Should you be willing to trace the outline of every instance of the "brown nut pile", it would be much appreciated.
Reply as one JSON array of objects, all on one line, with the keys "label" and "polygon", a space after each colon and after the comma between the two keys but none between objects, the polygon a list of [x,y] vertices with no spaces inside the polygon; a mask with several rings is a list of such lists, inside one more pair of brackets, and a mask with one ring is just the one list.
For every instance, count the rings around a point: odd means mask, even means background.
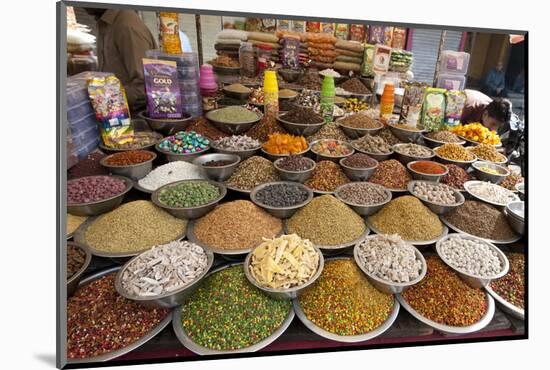
[{"label": "brown nut pile", "polygon": [[502,154],[498,152],[494,146],[489,144],[480,144],[473,147],[468,148],[469,151],[474,154],[480,159],[492,162],[498,162],[498,163],[506,161],[506,157]]},{"label": "brown nut pile", "polygon": [[470,161],[475,159],[475,156],[469,151],[462,146],[457,144],[452,143],[448,143],[433,150],[438,154],[438,155],[446,159],[457,161]]}]

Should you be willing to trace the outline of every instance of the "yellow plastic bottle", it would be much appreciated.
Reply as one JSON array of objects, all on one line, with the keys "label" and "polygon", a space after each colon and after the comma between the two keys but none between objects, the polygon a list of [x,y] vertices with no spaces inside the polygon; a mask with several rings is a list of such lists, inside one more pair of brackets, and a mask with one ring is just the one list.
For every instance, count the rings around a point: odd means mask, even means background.
[{"label": "yellow plastic bottle", "polygon": [[277,115],[279,99],[278,94],[278,84],[276,74],[276,72],[271,70],[266,70],[264,73],[264,87],[263,85],[264,93],[264,115],[269,116],[275,117]]}]

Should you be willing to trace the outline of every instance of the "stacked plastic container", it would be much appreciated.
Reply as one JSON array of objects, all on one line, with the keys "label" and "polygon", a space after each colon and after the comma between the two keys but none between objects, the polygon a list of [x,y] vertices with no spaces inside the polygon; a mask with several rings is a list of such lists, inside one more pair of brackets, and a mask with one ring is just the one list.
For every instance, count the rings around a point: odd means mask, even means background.
[{"label": "stacked plastic container", "polygon": [[177,65],[178,77],[182,100],[182,110],[194,117],[198,117],[202,115],[202,105],[199,84],[199,66],[197,54],[195,53],[170,54],[160,51],[162,50],[155,49],[146,52],[147,57],[153,59],[175,61]]},{"label": "stacked plastic container", "polygon": [[95,72],[86,71],[68,78],[66,87],[67,105],[67,115],[66,119],[68,131],[68,142],[67,153],[68,157],[81,159],[97,148],[100,141],[100,137],[94,110],[92,106],[88,95],[87,84],[88,79],[95,77],[101,77],[111,75],[111,73]]},{"label": "stacked plastic container", "polygon": [[463,90],[466,82],[466,74],[468,70],[470,55],[469,53],[446,50],[441,53],[439,74],[436,87],[443,88],[450,90]]}]

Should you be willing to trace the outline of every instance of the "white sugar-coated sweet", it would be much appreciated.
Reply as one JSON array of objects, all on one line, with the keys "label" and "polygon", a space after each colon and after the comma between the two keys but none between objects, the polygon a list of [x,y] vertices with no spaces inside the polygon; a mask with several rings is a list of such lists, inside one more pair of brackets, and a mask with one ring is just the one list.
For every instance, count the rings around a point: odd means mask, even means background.
[{"label": "white sugar-coated sweet", "polygon": [[191,179],[206,179],[203,170],[198,166],[188,162],[182,161],[174,161],[158,167],[152,171],[146,176],[138,181],[139,185],[147,190],[154,191],[162,186],[172,182]]},{"label": "white sugar-coated sweet", "polygon": [[488,182],[482,182],[469,186],[469,191],[473,194],[485,200],[496,203],[501,204],[506,204],[511,201],[517,200],[517,197],[509,190],[501,186]]},{"label": "white sugar-coated sweet", "polygon": [[413,193],[417,196],[421,198],[437,204],[452,205],[457,203],[457,201],[454,194],[454,190],[448,186],[444,184],[436,183],[419,182],[415,184],[413,189]]},{"label": "white sugar-coated sweet", "polygon": [[481,240],[464,239],[458,235],[454,235],[441,242],[440,249],[441,257],[450,265],[460,271],[476,276],[488,278],[499,274],[504,267],[501,262],[495,247]]},{"label": "white sugar-coated sweet", "polygon": [[417,258],[414,247],[406,242],[397,234],[391,235],[377,235],[371,238],[365,239],[359,246],[357,255],[360,263],[369,273],[383,280],[398,283],[405,283],[410,282],[419,277],[422,267],[422,262]]}]

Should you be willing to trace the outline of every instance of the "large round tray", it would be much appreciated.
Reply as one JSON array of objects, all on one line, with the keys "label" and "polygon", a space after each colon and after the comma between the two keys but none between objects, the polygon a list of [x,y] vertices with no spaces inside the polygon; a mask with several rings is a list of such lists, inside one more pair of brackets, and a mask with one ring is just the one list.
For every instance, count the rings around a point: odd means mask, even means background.
[{"label": "large round tray", "polygon": [[[182,321],[182,306],[177,306],[173,312],[172,317],[172,325],[176,336],[183,346],[195,353],[201,355],[225,354],[244,353],[248,353],[257,351],[269,345],[283,334],[290,325],[295,315],[294,311],[291,307],[287,316],[279,328],[274,331],[270,336],[248,347],[234,350],[217,350],[204,347],[197,344],[186,334],[181,323]],[[207,279],[209,276],[226,268],[238,265],[242,265],[242,263],[232,263],[213,270],[206,275],[204,279]]]},{"label": "large round tray", "polygon": [[[464,183],[463,186],[466,192],[473,198],[482,202],[490,204],[496,207],[505,207],[509,202],[505,203],[498,203],[481,197],[475,194],[470,190],[470,186],[474,186],[481,183],[485,183],[485,181],[473,180],[471,180]],[[509,190],[514,196],[515,197],[512,201],[511,199],[510,202],[514,201],[520,201],[519,197],[514,193],[512,192],[514,191]],[[493,184],[491,185],[499,186],[499,185],[491,183]]]},{"label": "large round tray", "polygon": [[[394,295],[394,305],[391,313],[385,322],[375,329],[365,334],[345,336],[332,333],[321,328],[307,318],[299,302],[299,298],[293,299],[293,305],[296,315],[305,326],[313,332],[324,338],[340,342],[353,343],[366,341],[374,338],[382,334],[389,329],[396,319],[400,309],[400,304]],[[349,259],[354,261],[352,257],[335,257],[337,258],[332,258],[326,261],[327,262],[340,259]]]},{"label": "large round tray", "polygon": [[[434,244],[442,238],[446,236],[448,233],[449,229],[444,225],[443,226],[443,230],[441,235],[436,238],[429,240],[424,241],[412,240],[404,240],[404,241],[416,246],[422,246]],[[379,235],[385,234],[372,225],[372,224],[367,217],[366,223],[369,228],[376,234],[381,234]]]},{"label": "large round tray", "polygon": [[484,287],[487,291],[501,307],[504,311],[515,317],[519,319],[524,320],[524,309],[515,306],[507,301],[495,292],[490,286],[490,284]]},{"label": "large round tray", "polygon": [[489,324],[494,316],[495,306],[493,298],[487,293],[485,293],[488,305],[486,314],[481,319],[481,320],[474,324],[469,326],[459,327],[440,324],[425,317],[412,308],[399,293],[397,299],[403,307],[406,310],[414,317],[423,323],[432,327],[440,332],[454,334],[466,334],[475,332],[480,330]]},{"label": "large round tray", "polygon": [[[158,325],[140,339],[120,349],[97,356],[80,359],[67,359],[67,364],[82,364],[96,362],[103,362],[111,360],[132,351],[141,346],[157,335],[159,333],[169,324],[173,316],[169,313]],[[96,273],[81,281],[78,286],[81,287],[102,277],[119,270],[121,266],[116,266]]]},{"label": "large round tray", "polygon": [[[102,216],[98,216],[96,217],[92,217],[85,221],[75,232],[73,237],[75,242],[82,245],[86,246],[90,251],[93,255],[101,257],[114,258],[125,258],[132,257],[145,251],[154,246],[151,246],[140,251],[126,252],[109,252],[103,251],[96,249],[88,244],[86,240],[85,236],[87,229],[97,218]],[[185,238],[186,234],[186,230],[185,230],[174,240],[179,241]]]},{"label": "large round tray", "polygon": [[480,237],[466,232],[460,229],[452,224],[446,219],[445,215],[441,215],[440,220],[452,230],[458,233],[460,233],[472,236],[492,243],[499,244],[510,244],[515,242],[521,239],[521,238],[520,234],[513,238],[506,240],[498,240],[483,238]]}]

